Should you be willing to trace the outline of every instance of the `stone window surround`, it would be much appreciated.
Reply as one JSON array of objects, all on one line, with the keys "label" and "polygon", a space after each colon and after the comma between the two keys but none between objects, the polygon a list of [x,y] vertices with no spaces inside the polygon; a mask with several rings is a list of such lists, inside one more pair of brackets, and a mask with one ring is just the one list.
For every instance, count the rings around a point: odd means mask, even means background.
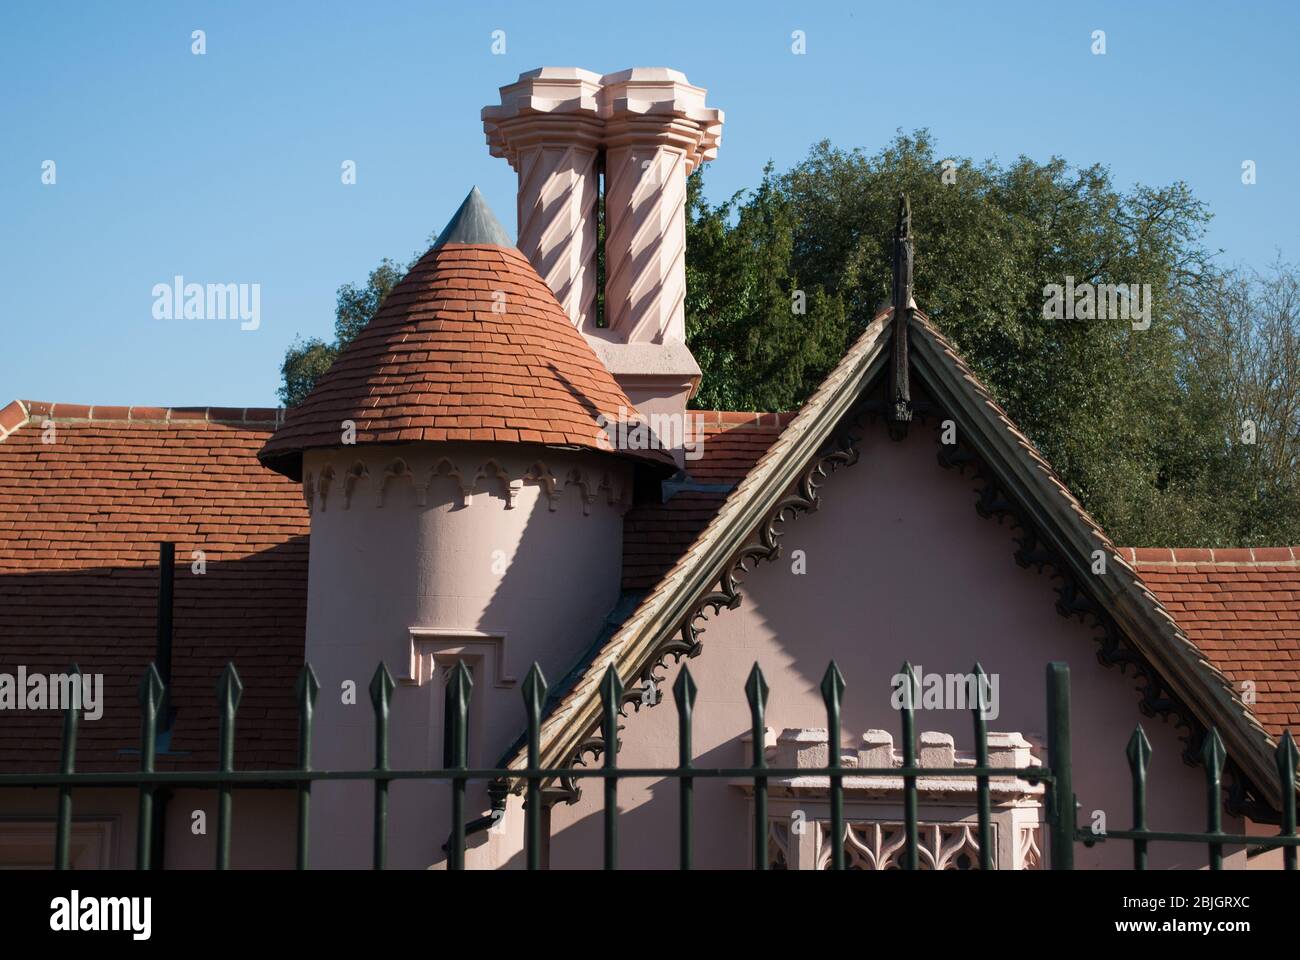
[{"label": "stone window surround", "polygon": [[[400,686],[423,687],[436,677],[439,682],[435,689],[430,720],[442,732],[445,723],[446,689],[445,684],[457,663],[463,661],[476,683],[483,683],[487,677],[496,688],[509,689],[516,687],[519,681],[510,673],[506,652],[506,633],[471,629],[409,627],[410,659],[406,673],[396,679]],[[467,756],[471,766],[480,760],[485,697],[471,697],[469,707]],[[442,766],[443,752],[439,748],[429,762],[435,766]]]},{"label": "stone window surround", "polygon": [[[787,869],[827,869],[830,859],[829,777],[815,771],[828,763],[826,728],[785,729],[779,736],[769,727],[765,734],[765,756],[770,767],[808,768],[808,775],[768,779],[769,857],[774,864],[780,855]],[[922,867],[950,868],[963,853],[977,863],[978,845],[977,784],[973,778],[918,778],[918,822]],[[846,836],[846,866],[856,862],[871,870],[873,842],[884,868],[896,867],[901,853],[896,832],[904,821],[902,777],[846,775],[843,779]],[[1045,787],[1016,778],[990,778],[994,869],[1036,869],[1044,866],[1042,797]],[[862,748],[843,750],[841,765],[867,768],[902,767],[889,731],[869,730],[862,737]],[[991,767],[1034,767],[1042,764],[1032,753],[1032,744],[1017,732],[988,734]],[[974,756],[957,753],[950,734],[928,731],[920,734],[917,764],[924,767],[974,766]],[[753,779],[736,779],[731,782],[749,797],[749,829],[753,832]],[[752,736],[741,737],[746,765],[752,757]]]}]

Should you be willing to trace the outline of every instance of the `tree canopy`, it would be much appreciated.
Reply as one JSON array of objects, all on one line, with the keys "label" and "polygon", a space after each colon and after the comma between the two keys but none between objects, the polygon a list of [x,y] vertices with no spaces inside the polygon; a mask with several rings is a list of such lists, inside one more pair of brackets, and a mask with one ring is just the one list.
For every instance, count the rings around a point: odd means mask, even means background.
[{"label": "tree canopy", "polygon": [[[688,225],[688,339],[705,375],[695,405],[733,409],[793,409],[809,395],[889,295],[898,194],[907,193],[911,204],[916,299],[1111,536],[1126,545],[1219,546],[1300,542],[1300,492],[1297,488],[1300,424],[1300,307],[1296,270],[1280,263],[1265,275],[1219,268],[1201,242],[1211,214],[1184,183],[1119,190],[1104,167],[1075,168],[1059,157],[1040,164],[1023,156],[1008,165],[942,156],[925,130],[901,135],[875,156],[819,142],[802,162],[778,177],[769,166],[757,188],[712,208],[702,198],[702,173],[692,178]],[[1149,327],[1111,319],[1046,319],[1044,307],[1049,285],[1150,285]],[[793,309],[801,291],[806,313]]]}]

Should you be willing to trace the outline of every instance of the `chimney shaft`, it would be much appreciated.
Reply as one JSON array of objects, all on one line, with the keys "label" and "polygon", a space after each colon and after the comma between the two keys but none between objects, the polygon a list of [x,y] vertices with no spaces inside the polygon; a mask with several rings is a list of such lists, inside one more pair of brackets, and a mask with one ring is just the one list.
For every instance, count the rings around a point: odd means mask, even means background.
[{"label": "chimney shaft", "polygon": [[598,74],[575,68],[544,67],[521,75],[516,83],[501,88],[501,105],[484,107],[482,115],[491,155],[506,158],[518,174],[518,246],[551,289],[572,321],[583,331],[595,324],[598,179],[595,165],[602,146],[596,99],[601,79]]},{"label": "chimney shaft", "polygon": [[690,85],[682,73],[662,68],[637,68],[603,76],[599,99],[606,153],[606,325],[622,343],[684,342],[686,178],[699,163],[716,156],[722,121],[721,111],[705,107],[705,90]]},{"label": "chimney shaft", "polygon": [[[545,279],[573,321],[642,413],[682,415],[700,379],[700,369],[684,343],[686,179],[696,166],[715,157],[721,136],[722,111],[705,106],[705,90],[691,85],[682,73],[664,68],[635,68],[602,76],[581,69],[545,67],[522,75],[516,83],[501,88],[501,105],[483,108],[483,119],[492,155],[507,158],[519,173],[519,247]],[[605,326],[595,326],[597,162],[603,153],[605,177]]]}]

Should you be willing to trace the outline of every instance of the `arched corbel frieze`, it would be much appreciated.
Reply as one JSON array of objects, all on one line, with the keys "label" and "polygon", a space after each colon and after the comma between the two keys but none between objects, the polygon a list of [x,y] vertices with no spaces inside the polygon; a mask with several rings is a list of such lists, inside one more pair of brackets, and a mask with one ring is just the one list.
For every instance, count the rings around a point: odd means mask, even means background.
[{"label": "arched corbel frieze", "polygon": [[453,481],[456,485],[461,507],[468,506],[470,502],[472,483],[466,484],[465,475],[451,458],[442,456],[426,472],[425,481],[417,486],[417,505],[422,507],[427,505],[429,493],[434,483],[445,479]]},{"label": "arched corbel frieze", "polygon": [[344,508],[349,510],[358,485],[363,481],[369,482],[370,476],[368,468],[362,460],[356,460],[344,475]]},{"label": "arched corbel frieze", "polygon": [[[480,485],[486,482],[494,481],[501,485],[501,494],[505,502],[506,509],[514,509],[519,491],[522,487],[522,479],[511,479],[509,471],[494,459],[490,459],[480,466],[476,472],[471,494],[480,489]],[[470,501],[467,496],[466,502],[467,506]]]},{"label": "arched corbel frieze", "polygon": [[531,465],[522,478],[523,482],[537,485],[547,500],[549,511],[553,512],[558,509],[561,498],[558,480],[546,465],[540,460]]},{"label": "arched corbel frieze", "polygon": [[376,493],[376,506],[381,508],[384,506],[390,484],[395,482],[408,481],[414,489],[416,482],[415,474],[403,458],[399,457],[389,463],[382,472]]},{"label": "arched corbel frieze", "polygon": [[326,512],[329,494],[335,478],[335,471],[332,464],[326,464],[321,470],[317,479],[316,496],[321,512]]}]

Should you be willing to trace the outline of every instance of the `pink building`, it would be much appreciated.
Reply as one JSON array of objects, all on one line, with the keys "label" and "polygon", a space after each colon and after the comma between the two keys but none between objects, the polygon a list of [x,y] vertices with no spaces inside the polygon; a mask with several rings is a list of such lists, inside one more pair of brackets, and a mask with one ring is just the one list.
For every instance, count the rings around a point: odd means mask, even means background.
[{"label": "pink building", "polygon": [[[975,767],[970,691],[985,693],[990,767],[1030,771],[991,779],[989,849],[982,852],[974,777],[918,777],[918,864],[926,869],[1051,867],[1049,795],[1031,770],[1049,763],[1045,665],[1069,664],[1077,823],[1105,832],[1131,827],[1131,784],[1125,749],[1139,722],[1150,744],[1148,789],[1151,829],[1200,832],[1206,823],[1203,745],[1212,728],[1223,742],[1222,830],[1231,835],[1276,834],[1287,804],[1274,755],[1287,729],[1300,732],[1300,549],[1178,550],[1114,546],[911,298],[911,240],[901,214],[894,295],[807,403],[794,413],[689,410],[701,373],[685,341],[685,178],[718,151],[724,115],[677,71],[544,68],[524,74],[482,113],[490,151],[519,172],[516,247],[476,191],[303,404],[291,410],[112,408],[16,400],[0,410],[0,675],[102,674],[101,716],[80,723],[77,771],[139,769],[138,684],[170,619],[169,699],[157,745],[158,770],[211,771],[219,761],[216,683],[231,660],[243,683],[233,740],[236,769],[291,770],[299,764],[295,678],[306,660],[318,681],[311,760],[317,770],[365,770],[375,762],[375,719],[369,689],[381,661],[392,676],[388,759],[393,770],[447,767],[452,669],[464,662],[471,680],[466,766],[511,772],[466,788],[467,867],[525,866],[526,675],[534,662],[551,682],[537,745],[544,768],[606,763],[599,685],[614,671],[623,689],[618,766],[676,768],[680,739],[672,689],[688,665],[695,686],[691,761],[700,768],[747,768],[756,752],[746,685],[757,662],[768,686],[760,749],[773,770],[762,798],[748,775],[695,781],[694,865],[713,868],[754,867],[756,830],[766,838],[767,866],[824,869],[839,848],[851,868],[899,867],[908,805],[896,682],[905,660],[917,669],[915,762],[924,769]],[[542,861],[553,868],[600,867],[605,824],[600,781],[562,777],[541,784]],[[74,791],[70,859],[74,867],[130,867],[138,844],[138,789],[87,785]],[[453,809],[447,783],[410,779],[389,787],[388,866],[444,868]],[[679,783],[669,776],[622,780],[618,793],[621,866],[677,867]],[[299,794],[288,781],[234,791],[232,866],[293,867]],[[311,789],[311,866],[369,866],[373,784],[325,779]],[[208,867],[215,857],[218,802],[213,789],[181,784],[158,789],[152,853],[161,867]],[[0,786],[0,866],[49,864],[54,845],[56,790]],[[63,719],[58,710],[0,710],[1,772],[57,771]],[[1077,867],[1129,867],[1133,845],[1116,839],[1071,847]],[[1152,843],[1151,867],[1206,867],[1204,844]],[[830,743],[822,681],[831,660],[846,680],[838,743]],[[1280,867],[1282,851],[1224,847],[1225,868]],[[174,605],[159,604],[158,541],[175,543]],[[846,768],[842,834],[836,838],[827,763]],[[597,203],[605,207],[603,312],[597,309]],[[971,686],[977,660],[989,683]]]}]

